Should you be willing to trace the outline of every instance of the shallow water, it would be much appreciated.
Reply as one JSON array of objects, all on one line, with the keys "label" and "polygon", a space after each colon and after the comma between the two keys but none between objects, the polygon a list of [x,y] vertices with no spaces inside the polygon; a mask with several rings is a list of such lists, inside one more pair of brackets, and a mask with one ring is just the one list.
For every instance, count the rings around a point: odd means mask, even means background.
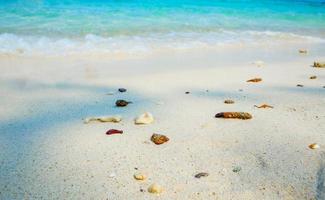
[{"label": "shallow water", "polygon": [[228,44],[234,45],[250,43],[293,41],[291,42],[325,42],[325,1],[313,0],[302,0],[298,1],[286,0],[264,0],[206,1],[183,0],[169,1],[122,1],[84,0],[80,1],[68,0],[47,0],[43,1],[37,0],[31,1],[22,0],[18,1],[0,1],[0,53],[18,53],[22,54],[41,53],[57,54],[93,52],[91,53],[132,52],[147,52],[153,49],[171,48],[182,49],[201,47],[213,47]]}]

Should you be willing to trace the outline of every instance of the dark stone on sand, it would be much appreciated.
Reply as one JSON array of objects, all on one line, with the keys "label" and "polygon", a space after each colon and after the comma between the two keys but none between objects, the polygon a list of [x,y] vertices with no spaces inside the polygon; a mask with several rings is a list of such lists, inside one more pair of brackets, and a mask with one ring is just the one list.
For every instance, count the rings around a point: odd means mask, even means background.
[{"label": "dark stone on sand", "polygon": [[207,177],[209,174],[205,172],[203,172],[196,174],[194,177],[196,178]]},{"label": "dark stone on sand", "polygon": [[127,89],[123,88],[119,88],[118,91],[122,93],[127,91]]},{"label": "dark stone on sand", "polygon": [[234,119],[240,119],[244,120],[251,119],[252,117],[252,115],[246,112],[220,112],[215,115],[215,118],[219,118]]},{"label": "dark stone on sand", "polygon": [[300,87],[305,87],[301,84],[298,84],[295,86]]},{"label": "dark stone on sand", "polygon": [[185,94],[189,94],[191,93],[187,91],[186,93],[185,91]]},{"label": "dark stone on sand", "polygon": [[232,171],[235,173],[237,173],[241,171],[241,167],[239,166],[235,166],[237,167],[234,167]]},{"label": "dark stone on sand", "polygon": [[133,103],[128,101],[122,100],[117,100],[115,103],[117,107],[124,107],[128,105],[129,103]]},{"label": "dark stone on sand", "polygon": [[123,134],[123,132],[124,131],[115,129],[111,129],[107,131],[106,134],[107,135],[119,134]]}]

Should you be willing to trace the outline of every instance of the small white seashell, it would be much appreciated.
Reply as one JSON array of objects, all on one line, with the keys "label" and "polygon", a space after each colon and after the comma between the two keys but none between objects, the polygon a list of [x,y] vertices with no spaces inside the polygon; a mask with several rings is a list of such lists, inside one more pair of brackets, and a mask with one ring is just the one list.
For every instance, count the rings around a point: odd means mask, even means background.
[{"label": "small white seashell", "polygon": [[153,115],[151,113],[147,112],[145,112],[145,113],[139,116],[135,119],[135,124],[149,124],[153,122],[154,120]]},{"label": "small white seashell", "polygon": [[119,116],[102,116],[100,117],[92,117],[86,118],[84,119],[84,123],[89,123],[93,121],[104,122],[110,122],[117,123],[121,121],[123,119]]},{"label": "small white seashell", "polygon": [[265,65],[265,63],[264,62],[259,60],[260,61],[256,61],[252,63],[256,65],[259,67],[261,67]]},{"label": "small white seashell", "polygon": [[109,178],[113,178],[117,175],[113,172],[109,174],[108,176]]},{"label": "small white seashell", "polygon": [[163,188],[160,186],[156,184],[152,184],[148,189],[148,192],[151,193],[159,195],[159,194],[163,192]]}]

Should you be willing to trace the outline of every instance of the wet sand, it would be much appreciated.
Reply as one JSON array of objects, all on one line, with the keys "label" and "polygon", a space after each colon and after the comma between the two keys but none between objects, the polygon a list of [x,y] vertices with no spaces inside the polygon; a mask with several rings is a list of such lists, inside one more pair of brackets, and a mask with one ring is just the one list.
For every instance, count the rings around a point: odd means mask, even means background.
[{"label": "wet sand", "polygon": [[[114,59],[101,57],[73,57],[33,58],[14,55],[1,55],[0,62],[2,72],[0,76],[1,89],[0,136],[0,199],[226,199],[325,199],[325,87],[325,69],[310,67],[315,60],[325,61],[324,46],[307,46],[308,54],[298,54],[298,46],[280,45],[271,47],[206,50],[162,53],[139,57],[118,57]],[[240,111],[252,113],[253,118],[249,120],[227,120],[214,118],[214,114],[226,111]],[[82,123],[84,117],[120,114],[124,119],[119,123]],[[156,121],[148,125],[134,125],[133,118],[146,111],[152,112]],[[153,133],[168,135],[170,141],[158,146],[149,140]],[[153,182],[165,188],[159,197],[146,191]],[[134,101],[125,108],[117,108],[114,104],[117,99]],[[148,179],[142,182],[135,180],[132,175],[138,172],[146,174]],[[104,135],[111,128],[124,130],[122,135]],[[253,105],[270,104],[274,109],[258,109]],[[248,79],[262,77],[262,83],[246,83]],[[193,176],[200,172],[208,172],[209,176],[198,179]],[[320,149],[311,150],[307,147],[312,143],[320,144]],[[251,63],[257,60],[265,61],[265,66],[259,67]],[[226,99],[233,99],[235,104],[223,104]],[[128,89],[124,94],[116,91],[121,87]],[[314,75],[318,77],[313,80],[308,78]],[[300,83],[305,87],[295,87]],[[115,95],[106,95],[113,91]]]}]

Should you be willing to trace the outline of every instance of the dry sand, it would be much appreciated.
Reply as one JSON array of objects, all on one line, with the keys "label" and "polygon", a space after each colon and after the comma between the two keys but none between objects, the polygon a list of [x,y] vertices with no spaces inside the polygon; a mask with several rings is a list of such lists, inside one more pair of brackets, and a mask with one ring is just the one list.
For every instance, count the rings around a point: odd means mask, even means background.
[{"label": "dry sand", "polygon": [[[32,58],[12,55],[1,55],[0,100],[1,105],[0,120],[0,199],[190,199],[325,199],[325,87],[325,70],[310,67],[314,60],[325,60],[325,47],[308,46],[308,55],[298,54],[298,46],[280,45],[256,48],[248,47],[224,50],[199,50],[153,54],[141,57],[111,59],[89,57]],[[243,111],[253,114],[252,120],[227,120],[214,118],[215,113],[225,111]],[[97,123],[83,124],[82,118],[93,116],[120,114],[123,118],[121,123]],[[156,120],[153,124],[137,126],[133,122],[134,117],[146,111],[152,112]],[[170,138],[168,142],[159,146],[152,143],[149,139],[153,133],[165,134]],[[160,197],[149,193],[147,189],[154,182],[165,188]],[[130,100],[134,103],[124,108],[116,108],[113,103],[118,99]],[[105,132],[111,128],[122,129],[125,134],[106,136]],[[138,172],[144,173],[149,179],[137,182],[132,176]],[[247,83],[246,80],[260,76],[264,80],[259,83]],[[253,105],[270,104],[274,109],[258,109]],[[126,93],[105,94],[112,91],[116,92],[119,87],[128,88]],[[198,179],[193,176],[200,172],[208,172],[209,176]],[[320,149],[310,150],[308,145],[315,142],[320,145]],[[265,61],[265,66],[259,67],[251,63],[257,60]],[[224,104],[224,99],[233,99],[235,104]],[[318,79],[310,80],[311,75],[316,75]],[[232,172],[240,166],[240,172]],[[304,84],[302,88],[295,85]]]}]

